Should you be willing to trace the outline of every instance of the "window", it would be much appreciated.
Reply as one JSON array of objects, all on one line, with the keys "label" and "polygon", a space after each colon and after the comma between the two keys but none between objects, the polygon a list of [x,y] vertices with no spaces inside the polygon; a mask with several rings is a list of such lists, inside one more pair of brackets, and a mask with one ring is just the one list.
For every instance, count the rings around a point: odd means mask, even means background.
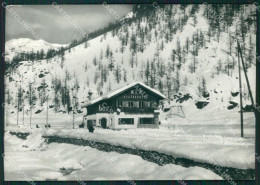
[{"label": "window", "polygon": [[149,102],[147,102],[147,106],[149,107],[156,108],[157,107],[157,103],[153,101]]},{"label": "window", "polygon": [[131,107],[132,108],[134,104],[133,102],[128,102],[128,107]]},{"label": "window", "polygon": [[154,124],[154,118],[140,118],[140,124]]},{"label": "window", "polygon": [[142,108],[144,107],[144,102],[139,102],[139,107]]},{"label": "window", "polygon": [[139,108],[139,103],[140,102],[137,101],[133,102],[134,106],[134,107]]},{"label": "window", "polygon": [[157,107],[157,103],[153,101],[151,102],[150,103],[150,107],[156,108]]},{"label": "window", "polygon": [[123,102],[121,101],[117,101],[117,107],[122,107],[123,106]]},{"label": "window", "polygon": [[145,100],[144,105],[144,107],[150,107],[150,102],[146,102]]},{"label": "window", "polygon": [[123,101],[122,104],[123,107],[128,107],[128,102],[127,101]]},{"label": "window", "polygon": [[133,125],[134,123],[134,118],[119,118],[118,120],[118,124],[121,125]]}]

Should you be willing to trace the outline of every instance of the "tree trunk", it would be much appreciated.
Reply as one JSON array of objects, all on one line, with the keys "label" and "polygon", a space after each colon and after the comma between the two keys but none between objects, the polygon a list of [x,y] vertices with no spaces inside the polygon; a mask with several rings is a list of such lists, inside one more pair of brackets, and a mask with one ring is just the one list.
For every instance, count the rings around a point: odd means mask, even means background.
[{"label": "tree trunk", "polygon": [[18,98],[18,102],[16,103],[18,103],[17,108],[17,127],[18,125],[19,110],[19,91],[17,97]]},{"label": "tree trunk", "polygon": [[47,98],[47,109],[46,122],[46,126],[48,126],[48,96]]},{"label": "tree trunk", "polygon": [[23,126],[24,124],[24,101],[23,103]]}]

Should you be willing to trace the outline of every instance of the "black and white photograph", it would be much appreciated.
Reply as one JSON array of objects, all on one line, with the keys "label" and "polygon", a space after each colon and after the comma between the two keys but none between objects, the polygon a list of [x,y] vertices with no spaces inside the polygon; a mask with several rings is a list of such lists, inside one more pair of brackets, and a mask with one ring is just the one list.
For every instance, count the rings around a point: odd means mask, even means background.
[{"label": "black and white photograph", "polygon": [[1,3],[5,10],[4,85],[4,151],[2,155],[4,163],[4,181],[26,181],[30,184],[34,185],[36,181],[75,181],[82,185],[87,181],[123,180],[133,185],[139,180],[177,180],[179,184],[186,185],[186,180],[226,180],[229,184],[236,185],[236,180],[256,180],[255,166],[260,159],[256,151],[256,115],[260,112],[256,100],[256,64],[260,59],[256,54],[257,13],[260,9],[258,3],[246,4],[211,4],[206,2],[201,4],[162,4],[155,2],[148,4],[111,4],[105,1],[100,4],[74,4],[66,5],[56,2],[46,5],[9,5],[5,2]]}]

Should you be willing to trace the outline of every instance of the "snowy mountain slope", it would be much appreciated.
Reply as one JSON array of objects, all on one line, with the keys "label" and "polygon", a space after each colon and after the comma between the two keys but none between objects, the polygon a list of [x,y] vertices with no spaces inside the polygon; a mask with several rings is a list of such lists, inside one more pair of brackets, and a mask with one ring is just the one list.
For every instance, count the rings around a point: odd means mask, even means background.
[{"label": "snowy mountain slope", "polygon": [[16,55],[23,53],[32,52],[32,51],[35,52],[43,50],[46,53],[48,49],[52,49],[50,48],[57,50],[61,48],[61,47],[65,47],[67,45],[55,44],[49,43],[43,40],[34,40],[27,38],[20,38],[18,39],[14,39],[10,40],[5,43],[5,58],[6,62],[8,62],[12,61],[13,57]]},{"label": "snowy mountain slope", "polygon": [[[29,85],[26,84],[32,83],[37,99],[34,110],[46,108],[45,94],[49,96],[49,104],[53,104],[57,110],[67,111],[74,100],[78,105],[89,100],[89,91],[93,93],[92,97],[101,95],[111,90],[135,81],[141,81],[153,88],[157,89],[166,95],[173,105],[177,104],[174,95],[189,93],[192,98],[187,106],[188,109],[198,109],[195,105],[198,101],[210,102],[206,108],[221,108],[227,111],[231,101],[238,103],[239,95],[233,96],[231,92],[237,93],[238,89],[238,72],[236,48],[236,42],[229,36],[228,32],[237,32],[240,28],[235,26],[244,10],[238,9],[231,16],[233,24],[221,23],[217,24],[205,15],[207,11],[205,6],[190,5],[184,6],[168,6],[158,9],[153,8],[153,14],[145,14],[126,25],[65,51],[63,56],[56,56],[50,59],[24,63],[8,74],[5,82],[10,98],[10,104],[13,106],[17,105],[17,94],[19,85],[28,95]],[[253,93],[255,93],[255,66],[249,62],[255,60],[255,24],[250,25],[244,22],[247,29],[243,34],[244,41],[241,45],[247,62],[249,79]],[[249,103],[247,87],[243,76],[244,101]],[[226,7],[218,9],[225,15],[230,11]],[[24,96],[26,109],[29,109],[28,100]],[[47,86],[44,93],[42,86],[45,82]],[[250,12],[242,15],[250,16]],[[210,96],[204,96],[206,92]]]}]

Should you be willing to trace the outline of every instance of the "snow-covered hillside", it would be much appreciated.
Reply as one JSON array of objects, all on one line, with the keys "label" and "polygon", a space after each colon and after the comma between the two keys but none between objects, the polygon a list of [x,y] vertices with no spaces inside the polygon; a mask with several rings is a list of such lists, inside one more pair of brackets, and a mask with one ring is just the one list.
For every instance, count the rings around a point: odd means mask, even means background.
[{"label": "snow-covered hillside", "polygon": [[[25,61],[21,61],[23,57],[10,61],[5,76],[5,152],[5,180],[22,180],[14,166],[31,175],[32,180],[70,180],[76,176],[86,180],[123,179],[122,175],[114,172],[113,167],[120,167],[120,173],[125,171],[134,179],[168,179],[205,179],[212,180],[219,179],[250,180],[254,179],[255,147],[255,118],[253,112],[244,112],[244,137],[241,138],[239,90],[238,57],[237,38],[239,41],[254,99],[255,89],[256,22],[252,19],[256,9],[251,6],[227,5],[171,5],[159,6],[155,4],[133,6],[133,12],[124,17],[125,22],[113,24],[92,34],[91,39],[84,38],[80,41],[76,41],[61,49],[43,41],[14,40],[7,48],[7,53],[13,46],[18,53],[27,47],[28,54]],[[167,97],[164,102],[160,102],[159,129],[144,128],[120,130],[104,129],[96,127],[93,133],[82,127],[83,117],[86,113],[86,109],[81,109],[81,105],[112,90],[131,83],[139,81],[159,91]],[[243,107],[251,104],[245,77],[242,70]],[[30,52],[31,48],[49,51],[40,53]],[[56,155],[66,162],[60,165]],[[148,157],[153,153],[157,153],[153,159]],[[57,48],[58,52],[47,48]],[[114,160],[105,161],[106,157]],[[168,167],[171,174],[167,174]]]},{"label": "snow-covered hillside", "polygon": [[[176,6],[166,6],[162,7],[142,6],[135,7],[133,12],[136,16],[130,21],[121,27],[117,28],[84,43],[67,50],[61,55],[45,60],[41,60],[21,62],[19,66],[6,74],[6,102],[14,109],[9,109],[14,116],[18,101],[24,102],[25,111],[29,111],[29,102],[34,104],[33,112],[40,110],[46,113],[46,97],[49,97],[49,104],[56,111],[65,113],[71,110],[70,108],[74,103],[80,110],[80,104],[94,97],[105,93],[110,90],[123,86],[134,81],[141,81],[153,88],[158,89],[167,96],[169,104],[165,102],[165,106],[183,105],[185,110],[192,112],[193,110],[200,111],[198,102],[209,103],[204,109],[225,110],[228,117],[230,108],[239,110],[238,106],[231,107],[239,102],[238,88],[239,89],[236,41],[229,35],[236,32],[240,41],[248,72],[249,78],[254,97],[255,89],[255,67],[254,63],[255,57],[256,27],[255,23],[245,21],[254,12],[253,7],[232,7],[228,6],[214,7],[202,5]],[[244,75],[242,81],[244,105],[249,104],[250,101]],[[212,10],[226,18],[221,21],[213,17]],[[185,95],[189,96],[187,103],[178,101]],[[28,94],[32,94],[34,102],[30,101]],[[43,43],[39,48],[46,48]]]},{"label": "snow-covered hillside", "polygon": [[9,62],[13,60],[14,56],[24,53],[29,53],[33,51],[34,53],[38,52],[36,51],[41,52],[42,49],[45,54],[49,49],[53,49],[57,50],[61,48],[61,47],[65,47],[66,45],[55,44],[49,43],[43,40],[34,40],[27,38],[21,38],[17,39],[14,39],[10,40],[5,43],[5,58],[6,62]]}]

